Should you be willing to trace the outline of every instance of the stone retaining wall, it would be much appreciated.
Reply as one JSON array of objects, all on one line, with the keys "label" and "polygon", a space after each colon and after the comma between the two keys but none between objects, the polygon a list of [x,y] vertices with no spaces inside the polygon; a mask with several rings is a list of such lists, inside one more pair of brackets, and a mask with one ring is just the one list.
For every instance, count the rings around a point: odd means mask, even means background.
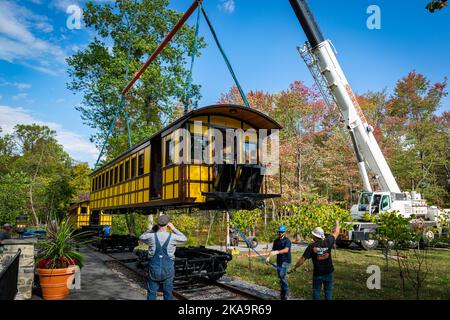
[{"label": "stone retaining wall", "polygon": [[19,263],[18,286],[18,293],[15,300],[22,300],[31,299],[32,295],[32,289],[34,278],[35,256],[35,245],[38,241],[35,239],[9,239],[7,240],[3,240],[0,246],[0,269],[2,269],[16,254],[20,248],[21,252]]}]

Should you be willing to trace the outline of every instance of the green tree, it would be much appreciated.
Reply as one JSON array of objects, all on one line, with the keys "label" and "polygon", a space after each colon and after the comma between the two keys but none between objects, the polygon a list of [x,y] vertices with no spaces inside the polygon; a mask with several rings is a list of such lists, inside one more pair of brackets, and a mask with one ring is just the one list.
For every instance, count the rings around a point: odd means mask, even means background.
[{"label": "green tree", "polygon": [[176,228],[177,228],[186,235],[187,239],[188,237],[187,245],[195,245],[196,243],[195,239],[193,235],[195,229],[198,225],[198,218],[194,216],[186,214],[179,214],[171,216],[171,218],[172,222]]},{"label": "green tree", "polygon": [[337,220],[339,220],[343,230],[348,229],[348,223],[352,221],[349,210],[346,210],[336,205],[310,204],[301,206],[295,205],[285,206],[283,210],[287,210],[289,213],[288,217],[285,222],[290,232],[294,234],[297,238],[300,236],[304,239],[310,240],[313,237],[311,233],[315,227],[322,227],[326,234],[331,234]]},{"label": "green tree", "polygon": [[411,218],[405,218],[397,212],[382,212],[377,217],[377,225],[376,234],[380,242],[385,249],[386,267],[388,267],[389,252],[391,249],[395,250],[397,256],[396,260],[397,260],[403,293],[405,293],[405,275],[402,268],[400,250],[404,247],[410,244],[410,242],[414,240],[413,237],[410,226]]},{"label": "green tree", "polygon": [[[5,174],[11,171],[12,170],[11,165],[14,159],[14,150],[15,146],[13,137],[9,134],[7,134],[3,136],[0,136],[0,175]],[[1,126],[0,128],[0,134],[2,131]]]},{"label": "green tree", "polygon": [[[118,0],[113,3],[99,4],[88,2],[84,11],[84,22],[96,35],[86,49],[78,52],[68,59],[70,81],[67,88],[84,95],[82,105],[77,107],[84,122],[93,128],[98,129],[98,133],[91,138],[97,145],[101,145],[104,141],[120,99],[121,91],[131,79],[131,75],[142,67],[143,62],[154,50],[178,21],[182,14],[168,7],[169,0]],[[176,103],[183,100],[187,79],[186,58],[193,50],[195,28],[185,25],[177,34],[172,41],[147,70],[132,91],[128,94],[125,110],[130,120],[133,141],[137,141],[149,136],[161,128],[164,122],[170,120]],[[107,156],[113,158],[128,148],[127,138],[124,119],[120,118],[116,124],[117,128],[107,147]],[[192,91],[194,100],[199,97],[199,85],[194,85]],[[199,50],[206,45],[201,37],[198,43]]]},{"label": "green tree", "polygon": [[27,194],[29,183],[29,179],[27,175],[21,172],[11,172],[13,173],[1,174],[0,177],[0,222],[15,224],[15,219],[19,214],[27,213]]},{"label": "green tree", "polygon": [[88,199],[88,197],[90,190],[90,185],[89,174],[91,173],[91,169],[89,167],[88,163],[82,162],[84,163],[75,163],[72,168],[72,178],[70,182],[70,186],[73,190],[74,197],[73,201],[80,201]]},{"label": "green tree", "polygon": [[433,13],[438,10],[441,10],[447,6],[448,2],[448,0],[432,0],[431,2],[427,4],[426,9],[432,13]]},{"label": "green tree", "polygon": [[17,151],[19,155],[14,162],[16,169],[25,173],[29,179],[28,190],[28,206],[31,213],[36,224],[40,224],[43,219],[48,220],[54,212],[53,209],[57,207],[60,208],[64,206],[61,202],[67,203],[69,202],[62,199],[70,193],[65,187],[60,190],[59,189],[64,183],[62,179],[70,180],[71,160],[69,156],[58,143],[55,138],[56,132],[45,126],[33,125],[17,125],[13,135]]}]

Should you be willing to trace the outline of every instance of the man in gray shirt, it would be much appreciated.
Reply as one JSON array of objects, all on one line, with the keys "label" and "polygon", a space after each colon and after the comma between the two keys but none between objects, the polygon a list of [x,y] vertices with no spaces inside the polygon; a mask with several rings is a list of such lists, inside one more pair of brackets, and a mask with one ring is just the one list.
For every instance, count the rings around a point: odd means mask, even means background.
[{"label": "man in gray shirt", "polygon": [[[148,276],[147,287],[148,291],[147,300],[156,300],[157,291],[162,284],[163,287],[164,300],[172,300],[173,281],[175,274],[174,262],[175,256],[176,245],[185,243],[187,239],[185,235],[175,228],[166,215],[161,215],[158,219],[158,225],[151,230],[149,230],[139,237],[141,241],[149,245],[149,251]],[[168,230],[172,230],[171,234]]]},{"label": "man in gray shirt", "polygon": [[12,227],[9,223],[7,223],[3,225],[4,232],[0,232],[0,243],[4,240],[11,239]]}]

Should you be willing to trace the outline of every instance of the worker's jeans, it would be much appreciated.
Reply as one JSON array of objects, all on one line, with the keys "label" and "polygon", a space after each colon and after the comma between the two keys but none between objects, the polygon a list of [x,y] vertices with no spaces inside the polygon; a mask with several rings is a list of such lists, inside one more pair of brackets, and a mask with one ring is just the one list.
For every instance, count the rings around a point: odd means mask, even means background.
[{"label": "worker's jeans", "polygon": [[283,300],[287,298],[288,290],[289,292],[289,287],[287,279],[287,274],[290,264],[285,262],[281,265],[282,266],[278,265],[277,273],[279,278],[281,291],[280,289],[280,299]]},{"label": "worker's jeans", "polygon": [[173,300],[172,292],[173,290],[173,284],[174,278],[172,277],[160,282],[158,282],[151,280],[149,276],[148,278],[147,285],[148,292],[147,296],[147,300],[156,300],[158,290],[162,284],[163,290],[164,301],[165,300]]},{"label": "worker's jeans", "polygon": [[325,300],[332,300],[333,278],[333,273],[329,273],[331,274],[320,276],[314,276],[313,279],[313,300],[320,300],[321,298],[321,294],[322,286],[323,284],[324,292],[324,296]]}]

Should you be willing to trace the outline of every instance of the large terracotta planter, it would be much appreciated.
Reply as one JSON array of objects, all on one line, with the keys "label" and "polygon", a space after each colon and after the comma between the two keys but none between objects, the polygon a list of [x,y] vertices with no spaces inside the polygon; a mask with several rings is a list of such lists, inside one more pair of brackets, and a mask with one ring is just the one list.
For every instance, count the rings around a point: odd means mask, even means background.
[{"label": "large terracotta planter", "polygon": [[43,296],[45,300],[60,300],[64,299],[68,296],[69,292],[69,278],[73,275],[75,271],[73,268],[55,269],[41,269],[37,269],[39,276],[40,280],[40,284],[42,291]]}]

